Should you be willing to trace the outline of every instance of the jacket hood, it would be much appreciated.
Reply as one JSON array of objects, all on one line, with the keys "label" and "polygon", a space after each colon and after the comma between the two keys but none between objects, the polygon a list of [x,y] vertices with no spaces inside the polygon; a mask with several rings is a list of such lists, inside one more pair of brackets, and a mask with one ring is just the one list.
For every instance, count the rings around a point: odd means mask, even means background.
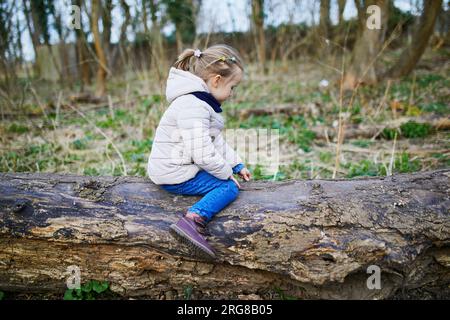
[{"label": "jacket hood", "polygon": [[170,103],[174,100],[180,96],[188,94],[192,92],[199,91],[205,91],[209,93],[208,85],[202,79],[188,71],[185,71],[171,67],[168,77],[166,88],[166,97],[169,103]]}]

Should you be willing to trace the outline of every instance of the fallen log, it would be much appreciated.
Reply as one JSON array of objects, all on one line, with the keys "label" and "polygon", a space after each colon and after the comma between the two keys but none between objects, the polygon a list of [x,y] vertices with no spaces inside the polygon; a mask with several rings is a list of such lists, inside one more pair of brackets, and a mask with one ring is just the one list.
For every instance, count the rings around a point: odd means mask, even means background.
[{"label": "fallen log", "polygon": [[251,116],[259,116],[279,114],[290,115],[298,115],[296,114],[308,115],[316,117],[320,114],[320,106],[316,103],[311,103],[303,105],[296,104],[292,103],[287,104],[283,104],[275,105],[268,107],[263,107],[239,110],[238,116],[241,121],[246,119]]},{"label": "fallen log", "polygon": [[[421,124],[427,124],[436,131],[450,130],[450,118],[446,117],[441,118],[431,117],[427,118],[409,117],[405,117],[399,119],[381,124],[346,124],[344,131],[345,139],[364,138],[376,138],[381,135],[384,129],[399,129],[401,125],[410,122],[415,122]],[[317,139],[321,139],[332,140],[337,138],[338,132],[338,127],[322,126],[315,126],[310,129],[315,133]]]},{"label": "fallen log", "polygon": [[[400,289],[431,288],[448,295],[450,280],[450,190],[449,185],[450,169],[437,171],[375,178],[347,180],[290,180],[282,182],[257,181],[246,183],[237,200],[216,216],[209,226],[211,243],[217,249],[218,259],[212,262],[199,260],[191,256],[188,249],[171,237],[167,229],[198,197],[176,196],[163,191],[147,179],[136,177],[94,177],[52,174],[0,173],[0,290],[7,291],[64,293],[69,266],[80,267],[82,283],[94,279],[110,282],[111,290],[125,297],[135,296],[181,298],[186,287],[192,286],[195,297],[226,298],[255,294],[265,298],[277,291],[300,298],[389,298]],[[379,267],[381,286],[374,289],[368,285],[371,269]]]}]

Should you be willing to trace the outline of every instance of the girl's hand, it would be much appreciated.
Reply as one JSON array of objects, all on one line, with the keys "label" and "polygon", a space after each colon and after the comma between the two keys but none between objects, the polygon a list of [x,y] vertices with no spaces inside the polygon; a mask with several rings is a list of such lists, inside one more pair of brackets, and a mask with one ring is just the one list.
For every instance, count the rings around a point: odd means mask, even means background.
[{"label": "girl's hand", "polygon": [[249,181],[251,177],[251,173],[249,172],[247,168],[244,168],[237,174],[246,181]]},{"label": "girl's hand", "polygon": [[230,179],[233,180],[235,182],[239,189],[241,189],[241,187],[239,183],[236,178],[232,175],[231,174]]}]

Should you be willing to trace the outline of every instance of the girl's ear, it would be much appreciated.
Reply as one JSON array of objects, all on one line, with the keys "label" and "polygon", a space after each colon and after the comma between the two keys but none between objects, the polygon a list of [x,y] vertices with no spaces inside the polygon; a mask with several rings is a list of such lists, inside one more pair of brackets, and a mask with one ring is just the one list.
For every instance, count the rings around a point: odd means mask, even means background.
[{"label": "girl's ear", "polygon": [[213,87],[216,88],[218,87],[220,79],[221,79],[221,76],[219,75],[217,75],[213,77],[211,82]]}]

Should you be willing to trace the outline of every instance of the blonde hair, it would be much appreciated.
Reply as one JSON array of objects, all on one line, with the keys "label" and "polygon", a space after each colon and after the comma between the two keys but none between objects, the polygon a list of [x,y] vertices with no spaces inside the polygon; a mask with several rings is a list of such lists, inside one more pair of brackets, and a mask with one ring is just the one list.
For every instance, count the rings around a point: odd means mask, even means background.
[{"label": "blonde hair", "polygon": [[239,69],[244,72],[244,69],[242,59],[236,49],[226,45],[221,44],[212,46],[203,51],[191,49],[187,49],[182,52],[173,66],[178,69],[191,72],[205,81],[212,75],[218,74],[225,78],[226,78],[232,75]]}]

